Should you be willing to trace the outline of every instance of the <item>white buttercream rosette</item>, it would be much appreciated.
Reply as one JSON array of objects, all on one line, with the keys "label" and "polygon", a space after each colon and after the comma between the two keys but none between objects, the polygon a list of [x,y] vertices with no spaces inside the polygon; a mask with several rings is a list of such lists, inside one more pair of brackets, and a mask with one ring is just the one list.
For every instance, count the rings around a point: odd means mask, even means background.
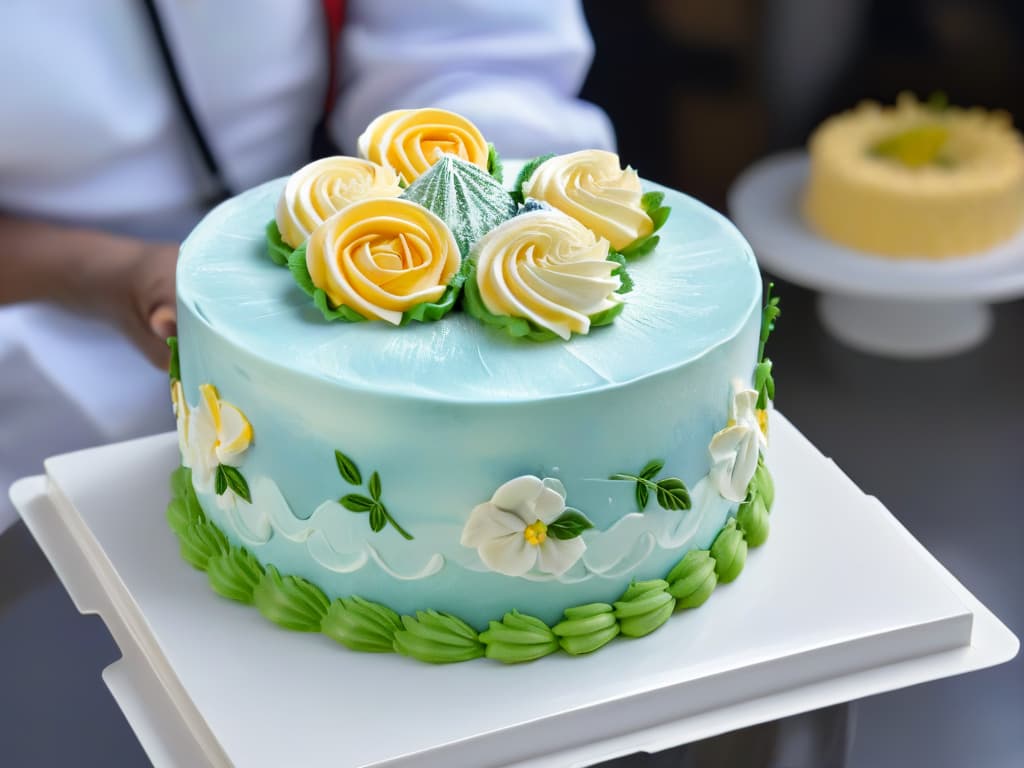
[{"label": "white buttercream rosette", "polygon": [[585,225],[600,237],[607,239],[615,250],[621,250],[654,230],[654,223],[642,206],[643,192],[638,174],[631,168],[621,168],[617,154],[600,150],[584,150],[552,157],[540,164],[522,186],[523,196],[542,200]]},{"label": "white buttercream rosette", "polygon": [[395,170],[364,159],[342,156],[332,156],[311,162],[290,176],[278,200],[275,211],[275,219],[283,242],[292,248],[298,248],[323,221],[352,202],[372,197],[398,197],[402,191]]},{"label": "white buttercream rosette", "polygon": [[526,319],[536,327],[547,330],[566,340],[574,333],[585,334],[589,332],[592,317],[619,306],[621,301],[616,292],[621,286],[620,278],[612,273],[621,265],[608,260],[608,241],[595,236],[588,228],[558,211],[539,210],[518,215],[498,226],[478,241],[473,250],[476,288],[487,311],[493,315]]}]

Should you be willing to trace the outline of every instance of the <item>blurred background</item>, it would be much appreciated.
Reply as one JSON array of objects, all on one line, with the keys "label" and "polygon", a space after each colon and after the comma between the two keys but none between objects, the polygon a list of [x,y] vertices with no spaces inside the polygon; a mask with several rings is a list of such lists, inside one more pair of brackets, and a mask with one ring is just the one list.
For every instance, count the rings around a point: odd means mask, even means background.
[{"label": "blurred background", "polygon": [[686,191],[724,212],[727,187],[744,168],[767,153],[803,145],[817,123],[868,98],[891,104],[900,91],[911,90],[923,99],[937,90],[946,93],[951,104],[1007,110],[1018,127],[1024,122],[1024,4],[1013,0],[640,0],[629,3],[584,2],[597,53],[582,95],[606,109],[616,127],[620,156],[653,180]]},{"label": "blurred background", "polygon": [[[729,186],[750,163],[776,151],[800,147],[819,121],[868,97],[891,103],[899,91],[945,92],[953,104],[1006,109],[1019,127],[1024,121],[1024,3],[1019,0],[635,0],[627,2],[585,2],[597,53],[582,95],[605,109],[616,127],[621,158],[650,179],[692,194],[725,213]],[[824,333],[814,311],[814,293],[782,282],[783,314],[768,352],[775,362],[779,409],[868,493],[878,496],[915,536],[1016,633],[1024,636],[1024,503],[1019,480],[1024,474],[1024,397],[1024,301],[997,306],[995,332],[983,345],[957,357],[914,362],[873,357],[847,349]],[[120,655],[98,617],[79,615],[22,524],[0,537],[0,764],[16,766],[149,764],[98,673]],[[1024,764],[1024,658],[999,667],[857,702],[848,764],[854,768],[1013,768]],[[615,766],[678,766],[678,755],[635,756]]]},{"label": "blurred background", "polygon": [[[616,126],[620,156],[648,177],[696,196],[726,214],[729,186],[748,165],[771,153],[801,147],[821,120],[868,98],[891,104],[904,89],[923,97],[945,91],[951,104],[1007,110],[1019,131],[1024,121],[1024,4],[1015,0],[641,0],[630,3],[584,3],[597,51],[583,95],[606,109]],[[868,493],[879,497],[906,527],[1019,636],[1024,635],[1024,498],[1017,479],[1024,474],[1024,448],[1012,444],[1024,425],[1023,376],[1024,301],[997,305],[995,332],[981,347],[954,357],[912,362],[871,356],[845,348],[820,328],[812,292],[781,282],[784,311],[769,351],[776,364],[779,409]],[[1011,663],[963,677],[922,685],[855,703],[850,768],[1010,768],[1024,763],[1024,657]],[[679,764],[674,756],[636,756],[628,765],[665,767]]]}]

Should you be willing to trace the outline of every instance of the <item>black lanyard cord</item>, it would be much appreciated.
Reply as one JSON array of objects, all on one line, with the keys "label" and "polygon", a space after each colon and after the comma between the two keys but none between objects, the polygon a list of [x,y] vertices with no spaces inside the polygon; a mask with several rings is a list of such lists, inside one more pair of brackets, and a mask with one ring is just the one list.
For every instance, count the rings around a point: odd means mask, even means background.
[{"label": "black lanyard cord", "polygon": [[216,197],[222,199],[231,193],[225,181],[223,174],[198,121],[180,77],[161,21],[154,0],[144,0],[143,3],[152,26],[156,42],[176,101],[181,114],[199,152],[203,163],[210,175],[216,182],[219,188]]}]

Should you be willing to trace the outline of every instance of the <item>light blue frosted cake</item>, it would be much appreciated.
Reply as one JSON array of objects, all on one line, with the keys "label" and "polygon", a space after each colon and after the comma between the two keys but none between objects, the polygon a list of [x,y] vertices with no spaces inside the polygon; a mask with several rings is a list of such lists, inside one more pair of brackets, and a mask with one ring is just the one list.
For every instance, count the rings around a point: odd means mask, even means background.
[{"label": "light blue frosted cake", "polygon": [[507,662],[531,660],[553,652],[588,653],[620,634],[647,635],[681,609],[697,607],[742,569],[748,547],[765,541],[773,490],[763,459],[772,382],[763,346],[777,311],[774,299],[762,311],[762,285],[750,247],[727,220],[690,197],[641,181],[609,153],[581,153],[530,162],[507,192],[492,148],[479,163],[459,145],[420,171],[349,158],[254,188],[222,204],[202,221],[182,247],[177,276],[179,334],[171,377],[184,467],[174,474],[168,518],[187,561],[207,572],[216,592],[253,605],[283,627],[325,633],[353,650],[398,652],[427,661],[457,661],[484,655]]}]

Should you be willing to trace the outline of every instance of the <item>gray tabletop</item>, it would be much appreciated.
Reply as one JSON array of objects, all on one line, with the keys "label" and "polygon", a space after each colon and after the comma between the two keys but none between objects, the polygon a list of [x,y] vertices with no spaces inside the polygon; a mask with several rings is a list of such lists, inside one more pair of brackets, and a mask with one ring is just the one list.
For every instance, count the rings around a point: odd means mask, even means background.
[{"label": "gray tabletop", "polygon": [[[927,362],[894,361],[863,355],[842,347],[824,334],[815,316],[813,294],[782,283],[784,313],[768,350],[775,362],[778,407],[826,454],[830,456],[867,492],[878,496],[915,536],[1020,637],[1024,631],[1024,301],[998,306],[994,336],[983,346],[959,357]],[[100,677],[101,670],[120,655],[99,617],[79,615],[24,526],[20,523],[0,537],[0,766],[145,766],[149,762]],[[933,768],[1007,768],[1024,764],[1024,656],[1000,667],[862,700],[856,704],[851,767],[926,766]],[[639,766],[675,764],[663,755],[615,762]]]}]

